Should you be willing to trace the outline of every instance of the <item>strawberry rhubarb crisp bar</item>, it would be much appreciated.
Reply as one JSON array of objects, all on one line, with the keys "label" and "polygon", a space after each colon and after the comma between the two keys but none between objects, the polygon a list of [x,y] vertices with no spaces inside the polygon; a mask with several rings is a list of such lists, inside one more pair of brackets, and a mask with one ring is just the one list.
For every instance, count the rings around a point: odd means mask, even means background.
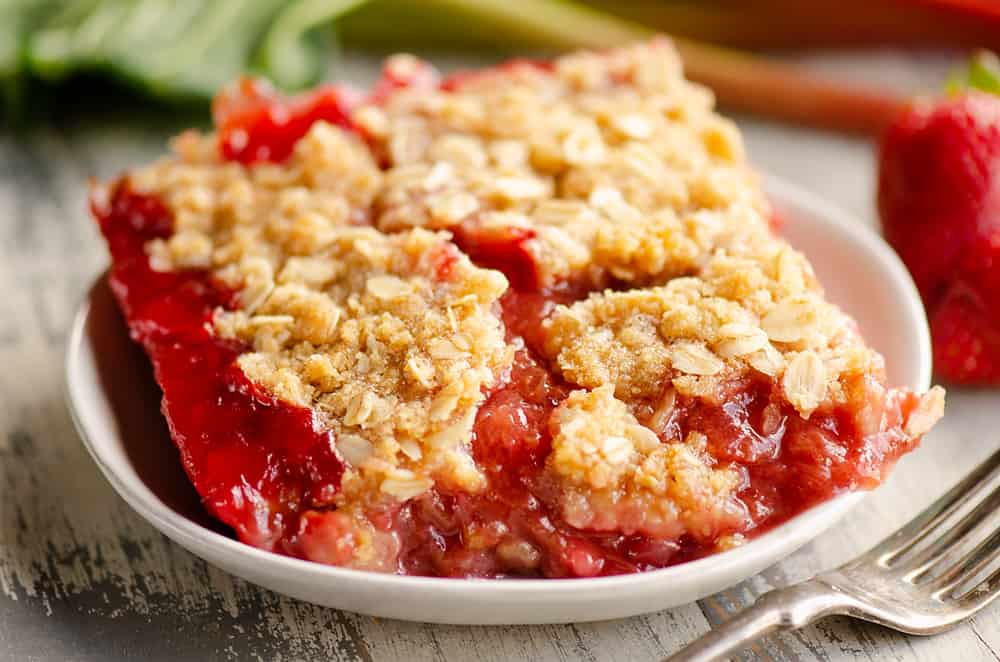
[{"label": "strawberry rhubarb crisp bar", "polygon": [[517,61],[489,70],[440,79],[430,66],[409,56],[391,57],[378,84],[367,94],[331,86],[296,98],[280,97],[261,82],[244,80],[218,96],[213,133],[184,132],[173,141],[173,155],[94,190],[92,206],[113,256],[110,281],[136,341],[144,345],[163,391],[163,410],[187,473],[209,511],[248,544],[287,555],[353,568],[419,575],[580,577],[640,571],[682,562],[734,546],[842,491],[872,488],[942,415],[943,391],[915,394],[886,384],[882,358],[865,344],[852,320],[825,299],[807,260],[772,231],[767,200],[748,166],[736,126],[714,112],[711,93],[686,81],[670,43],[657,41],[609,52],[571,54],[549,62]]}]

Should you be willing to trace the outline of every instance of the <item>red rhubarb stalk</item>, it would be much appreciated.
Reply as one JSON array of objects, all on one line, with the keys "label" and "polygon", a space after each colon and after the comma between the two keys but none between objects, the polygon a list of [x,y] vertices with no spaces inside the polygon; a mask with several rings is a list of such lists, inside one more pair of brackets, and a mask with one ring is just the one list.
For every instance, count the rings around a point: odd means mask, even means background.
[{"label": "red rhubarb stalk", "polygon": [[[710,87],[722,104],[732,109],[819,128],[866,134],[879,134],[900,111],[908,106],[909,100],[885,92],[821,79],[803,69],[764,58],[688,39],[675,39],[689,78]],[[465,12],[489,23],[501,32],[511,32],[530,43],[549,48],[609,48],[630,42],[651,39],[656,33],[645,26],[574,3],[560,0],[535,0],[528,12],[521,4],[500,0],[435,0],[436,4]]]}]

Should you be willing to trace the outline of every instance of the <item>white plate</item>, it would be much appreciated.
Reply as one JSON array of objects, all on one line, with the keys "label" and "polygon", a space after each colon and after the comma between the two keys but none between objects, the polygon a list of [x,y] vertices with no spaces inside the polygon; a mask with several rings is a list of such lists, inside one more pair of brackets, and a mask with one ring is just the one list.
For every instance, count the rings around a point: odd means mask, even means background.
[{"label": "white plate", "polygon": [[[700,560],[647,573],[592,579],[536,580],[464,580],[386,575],[327,566],[264,552],[230,538],[205,515],[181,469],[159,411],[158,394],[142,352],[130,342],[103,276],[98,280],[76,317],[66,358],[67,390],[71,411],[85,445],[113,487],[142,516],[169,537],[198,556],[254,583],[310,602],[381,617],[454,624],[515,624],[577,622],[625,617],[688,603],[733,585],[786,556],[836,522],[864,497],[861,493],[840,496],[805,513],[741,547]],[[890,382],[924,390],[930,382],[930,344],[924,313],[912,282],[894,253],[871,230],[832,206],[777,180],[767,179],[767,190],[785,224],[783,233],[810,258],[831,299],[855,317],[869,342],[886,356]]]}]

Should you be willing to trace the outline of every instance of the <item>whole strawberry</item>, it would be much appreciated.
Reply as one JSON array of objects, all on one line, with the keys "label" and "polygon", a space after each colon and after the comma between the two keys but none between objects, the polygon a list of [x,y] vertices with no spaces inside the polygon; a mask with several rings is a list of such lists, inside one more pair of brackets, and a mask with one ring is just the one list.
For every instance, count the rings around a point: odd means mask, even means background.
[{"label": "whole strawberry", "polygon": [[1000,96],[976,88],[1000,90],[1000,72],[993,78],[990,61],[979,59],[972,65],[966,88],[934,105],[917,105],[897,119],[886,134],[881,145],[878,199],[883,232],[912,274],[927,309],[932,333],[935,368],[940,377],[958,384],[1000,384]]}]

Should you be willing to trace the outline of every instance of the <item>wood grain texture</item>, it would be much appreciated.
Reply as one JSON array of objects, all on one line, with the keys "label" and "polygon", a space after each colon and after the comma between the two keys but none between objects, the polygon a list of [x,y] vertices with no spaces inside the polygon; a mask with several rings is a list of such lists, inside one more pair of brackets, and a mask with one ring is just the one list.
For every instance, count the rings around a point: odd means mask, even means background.
[{"label": "wood grain texture", "polygon": [[[637,618],[569,626],[487,627],[433,626],[382,620],[316,607],[263,590],[206,565],[159,534],[130,510],[107,485],[77,439],[63,401],[62,351],[72,310],[107,258],[85,208],[87,178],[108,176],[160,153],[171,124],[124,124],[116,121],[73,125],[0,136],[0,660],[375,660],[380,661],[657,660],[753,601],[761,593],[836,564],[867,547],[922,508],[1000,444],[1000,396],[996,392],[952,390],[946,417],[918,453],[904,460],[887,484],[862,504],[850,519],[785,561],[742,584],[693,605]],[[1000,609],[993,608],[968,625],[931,639],[915,639],[846,619],[832,619],[797,633],[772,638],[742,655],[743,660],[939,661],[1000,659]],[[761,166],[830,198],[870,223],[873,168],[870,146],[856,141],[746,121],[744,125],[753,159]],[[940,71],[940,64],[882,57],[867,73],[918,84]],[[371,76],[369,61],[350,61],[357,76]]]}]

